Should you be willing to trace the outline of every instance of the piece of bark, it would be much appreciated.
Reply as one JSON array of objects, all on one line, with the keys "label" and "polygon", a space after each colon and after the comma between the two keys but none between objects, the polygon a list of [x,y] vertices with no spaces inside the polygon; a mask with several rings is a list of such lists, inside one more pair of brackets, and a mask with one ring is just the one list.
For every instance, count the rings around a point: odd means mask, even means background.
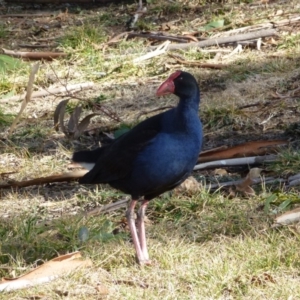
[{"label": "piece of bark", "polygon": [[[217,45],[221,45],[231,43],[248,40],[251,40],[265,37],[278,35],[276,29],[267,29],[265,30],[261,30],[248,33],[233,35],[234,36],[229,36],[217,38],[208,39],[204,41],[201,41],[197,43],[175,44],[170,44],[167,49],[167,50],[188,49],[197,47],[200,48],[212,46]],[[149,51],[152,50],[157,47],[150,46],[148,49]]]},{"label": "piece of bark", "polygon": [[275,220],[274,219],[274,224],[270,227],[276,227],[280,226],[289,225],[300,221],[300,209],[299,207],[295,209],[287,212],[281,215],[277,216]]},{"label": "piece of bark", "polygon": [[66,53],[58,52],[28,52],[14,51],[2,48],[3,53],[12,57],[21,58],[31,60],[39,60],[43,59],[48,60],[52,60],[56,58],[68,56],[67,55]]}]

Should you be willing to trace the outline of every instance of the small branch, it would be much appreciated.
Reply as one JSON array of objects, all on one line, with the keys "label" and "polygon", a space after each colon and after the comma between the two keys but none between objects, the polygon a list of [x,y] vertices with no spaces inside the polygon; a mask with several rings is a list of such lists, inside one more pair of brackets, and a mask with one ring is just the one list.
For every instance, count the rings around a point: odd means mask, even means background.
[{"label": "small branch", "polygon": [[14,57],[19,58],[35,60],[39,60],[43,59],[48,60],[52,60],[56,58],[68,56],[67,55],[66,53],[58,52],[25,52],[15,51],[9,50],[2,48],[4,54]]},{"label": "small branch", "polygon": [[87,212],[86,215],[91,216],[95,216],[104,213],[108,213],[127,206],[128,198],[125,198],[113,203],[105,205],[101,207],[98,207],[92,210]]},{"label": "small branch", "polygon": [[170,43],[170,41],[165,41],[164,43],[157,47],[155,51],[150,52],[140,57],[133,59],[133,63],[137,63],[154,57],[158,56],[165,53],[167,48]]},{"label": "small branch", "polygon": [[17,188],[21,188],[30,186],[35,185],[39,185],[52,183],[57,182],[64,182],[73,181],[78,179],[85,175],[88,171],[89,170],[77,170],[75,171],[74,171],[58,175],[53,175],[45,177],[36,178],[31,180],[21,181],[15,181],[11,180],[11,181],[5,184],[0,184],[0,189]]},{"label": "small branch", "polygon": [[[197,43],[175,44],[170,44],[166,50],[187,49],[197,47],[201,48],[206,47],[217,45],[221,45],[231,43],[248,40],[256,39],[271,36],[277,35],[277,33],[276,29],[267,29],[265,30],[261,30],[253,32],[251,32],[243,34],[239,34],[231,36],[216,38],[208,39],[204,41],[201,41]],[[151,46],[147,48],[149,49],[147,50],[152,50],[156,47]]]}]

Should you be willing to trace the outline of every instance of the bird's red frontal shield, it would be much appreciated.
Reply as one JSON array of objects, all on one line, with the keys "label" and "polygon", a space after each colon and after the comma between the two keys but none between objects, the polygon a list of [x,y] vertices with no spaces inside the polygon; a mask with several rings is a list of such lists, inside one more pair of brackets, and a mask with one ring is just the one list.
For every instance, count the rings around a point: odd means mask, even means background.
[{"label": "bird's red frontal shield", "polygon": [[172,93],[174,93],[175,88],[174,79],[178,77],[181,73],[181,71],[176,71],[175,73],[171,74],[167,80],[161,84],[156,93],[157,96],[161,96],[166,95]]}]

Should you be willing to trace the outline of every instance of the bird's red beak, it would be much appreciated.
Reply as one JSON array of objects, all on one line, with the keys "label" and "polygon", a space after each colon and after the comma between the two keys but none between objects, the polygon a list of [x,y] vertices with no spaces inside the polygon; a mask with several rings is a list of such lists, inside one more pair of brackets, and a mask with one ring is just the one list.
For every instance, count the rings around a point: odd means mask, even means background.
[{"label": "bird's red beak", "polygon": [[174,93],[175,89],[174,79],[178,77],[181,73],[180,71],[176,71],[175,73],[171,74],[167,80],[161,84],[156,93],[157,96],[161,96],[166,95],[172,93]]}]

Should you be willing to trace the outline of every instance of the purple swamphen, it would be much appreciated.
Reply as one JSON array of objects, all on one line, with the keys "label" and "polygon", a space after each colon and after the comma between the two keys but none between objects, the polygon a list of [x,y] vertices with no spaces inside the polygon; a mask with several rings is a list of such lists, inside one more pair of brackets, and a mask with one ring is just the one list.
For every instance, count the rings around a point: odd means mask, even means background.
[{"label": "purple swamphen", "polygon": [[[91,170],[78,181],[82,184],[91,184],[106,183],[113,187],[131,195],[132,199],[127,210],[126,215],[139,264],[150,264],[146,243],[144,219],[146,208],[150,200],[169,190],[173,189],[181,183],[190,175],[197,160],[202,144],[202,126],[198,114],[200,99],[200,91],[196,80],[191,74],[183,71],[175,71],[158,89],[156,95],[160,96],[172,93],[179,97],[179,103],[176,107],[147,119],[140,123],[132,129],[115,140],[109,145],[90,151],[84,151],[74,152],[73,161]],[[141,202],[137,215],[137,229],[135,224],[134,211],[137,202]]]}]

